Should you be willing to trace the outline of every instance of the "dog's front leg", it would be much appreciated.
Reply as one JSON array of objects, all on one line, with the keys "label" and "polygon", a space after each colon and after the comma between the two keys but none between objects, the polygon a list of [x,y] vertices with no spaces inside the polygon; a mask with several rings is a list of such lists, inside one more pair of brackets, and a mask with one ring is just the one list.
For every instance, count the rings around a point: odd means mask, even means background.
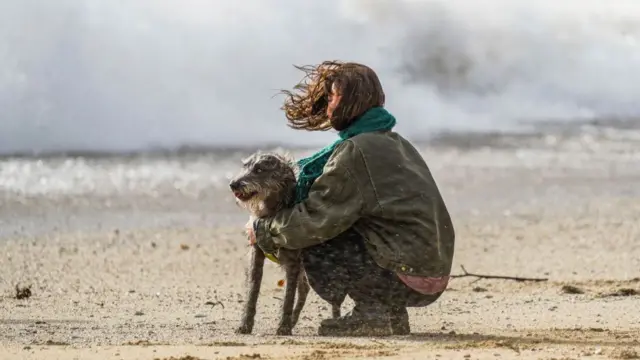
[{"label": "dog's front leg", "polygon": [[256,245],[252,245],[251,259],[248,277],[248,290],[245,305],[243,312],[240,326],[235,332],[239,334],[251,334],[254,324],[254,319],[256,314],[256,310],[263,274],[265,256],[261,249]]},{"label": "dog's front leg", "polygon": [[282,306],[281,319],[276,334],[285,336],[292,335],[293,321],[292,315],[296,291],[301,268],[299,264],[294,262],[290,264],[285,265],[286,275],[286,284],[284,300]]}]

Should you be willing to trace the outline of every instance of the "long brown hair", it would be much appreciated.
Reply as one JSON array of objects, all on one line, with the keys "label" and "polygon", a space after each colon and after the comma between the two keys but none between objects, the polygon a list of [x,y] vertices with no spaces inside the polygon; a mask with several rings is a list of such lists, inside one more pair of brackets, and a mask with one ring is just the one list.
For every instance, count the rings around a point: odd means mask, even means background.
[{"label": "long brown hair", "polygon": [[[370,68],[359,63],[334,61],[325,61],[318,65],[294,66],[304,72],[306,76],[290,91],[286,90],[280,91],[287,96],[282,107],[291,128],[312,131],[323,131],[331,129],[342,130],[346,128],[358,117],[371,108],[384,106],[385,95],[377,74]],[[327,115],[328,97],[333,86],[342,99],[329,119]]]}]

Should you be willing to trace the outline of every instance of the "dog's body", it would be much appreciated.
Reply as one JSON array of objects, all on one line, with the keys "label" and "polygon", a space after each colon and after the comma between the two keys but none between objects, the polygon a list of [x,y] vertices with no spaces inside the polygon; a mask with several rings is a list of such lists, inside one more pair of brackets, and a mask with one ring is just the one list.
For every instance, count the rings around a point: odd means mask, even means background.
[{"label": "dog's body", "polygon": [[[275,215],[279,210],[291,206],[294,201],[296,186],[295,164],[281,156],[275,154],[261,153],[256,153],[243,161],[243,170],[230,182],[230,187],[236,197],[236,201],[251,213],[250,224],[255,218]],[[301,254],[300,250],[291,250],[280,248],[277,254],[278,261],[285,270],[286,276],[286,283],[285,294],[281,311],[281,318],[277,331],[277,335],[291,335],[293,329],[305,304],[310,287],[302,265]],[[236,332],[242,334],[250,334],[253,330],[256,307],[262,280],[265,255],[259,247],[254,244],[252,250],[250,268],[248,274],[248,292],[241,323]],[[332,314],[334,318],[339,317],[343,297],[340,302],[332,303]],[[294,307],[294,301],[297,289],[298,297]]]}]

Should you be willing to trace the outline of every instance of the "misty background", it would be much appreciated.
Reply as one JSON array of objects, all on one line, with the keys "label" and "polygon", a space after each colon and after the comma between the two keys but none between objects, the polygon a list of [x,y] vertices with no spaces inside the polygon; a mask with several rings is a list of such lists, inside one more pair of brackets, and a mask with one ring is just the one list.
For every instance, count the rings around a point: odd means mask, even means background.
[{"label": "misty background", "polygon": [[499,131],[518,128],[519,124],[547,121],[569,122],[586,119],[610,120],[640,115],[640,82],[636,77],[640,72],[640,2],[632,0],[597,1],[451,0],[326,0],[322,1],[260,0],[229,1],[209,0],[55,0],[0,0],[0,153],[64,151],[130,151],[191,145],[222,146],[258,146],[272,143],[321,146],[335,135],[328,133],[306,133],[288,129],[280,109],[282,97],[275,95],[279,89],[292,87],[302,76],[292,65],[336,59],[366,63],[378,71],[387,95],[387,108],[398,117],[398,131],[416,139],[442,131]]}]

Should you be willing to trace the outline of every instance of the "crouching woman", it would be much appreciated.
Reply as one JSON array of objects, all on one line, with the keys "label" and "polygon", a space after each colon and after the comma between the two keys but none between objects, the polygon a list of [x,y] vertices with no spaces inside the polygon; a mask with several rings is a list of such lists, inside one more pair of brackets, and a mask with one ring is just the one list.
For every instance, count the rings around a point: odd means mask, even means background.
[{"label": "crouching woman", "polygon": [[350,313],[339,318],[323,320],[318,331],[319,335],[338,336],[376,336],[409,334],[410,330],[407,307],[424,307],[436,301],[447,287],[453,258],[455,237],[452,221],[439,190],[425,161],[411,143],[393,130],[397,120],[384,107],[385,95],[378,77],[371,68],[358,63],[326,62],[316,66],[300,67],[307,75],[288,95],[283,108],[292,128],[312,131],[333,129],[339,133],[339,139],[312,156],[299,161],[300,168],[296,204],[272,217],[254,220],[253,235],[259,247],[267,253],[274,253],[279,247],[302,250],[303,264],[311,286],[321,298],[331,302],[349,295],[356,305]]}]

